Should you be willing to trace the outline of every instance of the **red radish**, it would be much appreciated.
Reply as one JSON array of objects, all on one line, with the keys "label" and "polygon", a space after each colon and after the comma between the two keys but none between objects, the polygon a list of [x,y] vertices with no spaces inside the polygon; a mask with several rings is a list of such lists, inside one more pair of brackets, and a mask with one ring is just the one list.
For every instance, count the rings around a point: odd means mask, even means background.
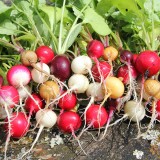
[{"label": "red radish", "polygon": [[57,124],[60,130],[65,133],[70,133],[74,134],[72,133],[76,131],[81,127],[81,119],[78,113],[70,111],[68,111],[61,113],[58,117]]},{"label": "red radish", "polygon": [[37,112],[38,111],[43,108],[43,101],[42,103],[43,100],[38,94],[34,93],[32,94],[31,95],[31,96],[26,99],[25,104],[25,108],[29,113],[29,115],[33,115],[32,114]]},{"label": "red radish", "polygon": [[100,82],[102,81],[110,74],[111,70],[111,65],[108,63],[104,61],[100,61],[99,63],[94,65],[91,70],[92,70],[93,78],[94,76],[95,81]]},{"label": "red radish", "polygon": [[[121,66],[118,70],[117,75],[118,78],[122,77],[123,78],[122,82],[125,84],[128,84],[130,82],[129,79],[130,78],[129,75],[129,69],[127,65],[123,65],[125,66]],[[133,67],[135,66],[130,66],[130,70],[132,78],[132,79],[136,79],[137,78],[138,74],[135,68]]]},{"label": "red radish", "polygon": [[[10,117],[11,117],[8,121],[8,118],[5,119],[5,122],[8,122],[5,124],[4,127],[7,132],[10,130],[11,136],[11,137],[15,138],[19,138],[18,139],[22,137],[26,134],[28,130],[30,125],[29,124],[28,117],[22,112],[15,112],[11,114]],[[9,128],[9,123],[8,123],[9,121],[11,125],[11,128]]]},{"label": "red radish", "polygon": [[134,67],[135,65],[135,63],[138,56],[138,54],[133,54],[132,63]]},{"label": "red radish", "polygon": [[108,119],[108,114],[105,108],[102,106],[94,104],[93,104],[87,109],[86,114],[86,122],[87,124],[92,126],[94,128],[99,128],[103,127],[106,123]]},{"label": "red radish", "polygon": [[140,72],[142,74],[147,74],[148,77],[149,75],[149,77],[154,75],[157,74],[160,69],[160,59],[157,53],[149,50],[148,50],[141,52],[138,56],[135,63],[135,66],[139,73]]},{"label": "red radish", "polygon": [[71,73],[71,64],[69,59],[64,55],[59,55],[55,57],[52,61],[50,65],[51,73],[52,74],[56,77],[60,79],[61,81],[65,81],[66,80],[70,77]]},{"label": "red radish", "polygon": [[71,110],[72,109],[76,106],[77,102],[77,98],[75,94],[73,93],[68,93],[66,94],[64,93],[68,91],[64,91],[62,94],[62,95],[65,94],[65,96],[64,96],[59,100],[58,105],[61,109],[67,110]]},{"label": "red radish", "polygon": [[19,94],[16,88],[12,86],[6,85],[7,86],[2,86],[0,89],[0,103],[2,106],[6,106],[5,105],[12,108],[19,103]]},{"label": "red radish", "polygon": [[104,49],[104,45],[102,44],[103,43],[97,40],[93,40],[89,42],[87,46],[87,53],[89,57],[98,59],[99,58],[103,55]]},{"label": "red radish", "polygon": [[[44,63],[38,62],[35,64],[36,68],[33,68],[31,71],[32,80],[37,83],[42,83],[48,80],[50,73],[50,69],[48,65]],[[37,70],[38,67],[40,70]],[[43,72],[41,71],[42,69],[43,71]],[[46,73],[43,73],[44,71]]]},{"label": "red radish", "polygon": [[29,69],[25,66],[20,64],[19,66],[19,64],[14,66],[13,66],[8,70],[7,75],[7,79],[10,85],[13,85],[15,87],[25,86],[26,85],[30,82],[31,78],[31,74]]},{"label": "red radish", "polygon": [[36,114],[36,120],[38,125],[39,123],[39,130],[35,139],[33,143],[32,144],[31,148],[26,152],[24,153],[20,159],[24,159],[22,158],[29,153],[30,151],[31,153],[31,151],[38,140],[38,139],[40,135],[43,130],[44,127],[51,128],[55,125],[57,120],[57,116],[55,112],[54,112],[50,109],[43,109],[39,110]]},{"label": "red radish", "polygon": [[54,56],[54,52],[53,51],[50,47],[46,46],[41,46],[37,48],[35,52],[36,52],[38,59],[39,57],[40,62],[48,64],[49,63],[53,60]]}]

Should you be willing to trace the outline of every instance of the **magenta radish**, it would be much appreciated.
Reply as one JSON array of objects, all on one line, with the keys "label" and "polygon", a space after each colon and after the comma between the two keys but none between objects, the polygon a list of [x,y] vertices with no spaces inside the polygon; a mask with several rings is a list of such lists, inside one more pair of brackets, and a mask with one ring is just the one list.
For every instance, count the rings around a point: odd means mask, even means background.
[{"label": "magenta radish", "polygon": [[65,96],[63,96],[63,97],[59,99],[58,105],[61,109],[68,110],[74,109],[77,103],[77,98],[75,94],[74,93],[70,93],[64,94],[68,91],[65,91],[61,93],[63,94],[61,95],[65,94]]},{"label": "magenta radish", "polygon": [[[117,77],[120,78],[121,77],[122,78],[122,82],[125,84],[129,84],[130,82],[129,78],[134,79],[136,79],[138,75],[138,74],[135,68],[133,68],[135,67],[130,65],[130,71],[129,71],[129,67],[127,65],[123,65],[125,66],[121,66],[118,70],[117,73]],[[129,75],[129,72],[130,72],[131,75]],[[133,77],[130,77],[131,76]]]},{"label": "magenta radish", "polygon": [[[4,126],[5,130],[8,132],[10,130],[11,137],[15,138],[19,138],[18,139],[24,136],[26,135],[24,134],[26,134],[28,130],[30,125],[28,119],[28,117],[22,112],[15,112],[10,115],[10,119],[6,118],[5,121],[6,122],[7,122]],[[9,123],[10,121],[11,128],[9,128]]]},{"label": "magenta radish", "polygon": [[122,63],[131,63],[131,62],[133,58],[133,53],[132,53],[128,50],[122,50],[120,53],[120,59]]},{"label": "magenta radish", "polygon": [[32,93],[34,94],[30,94],[32,95],[30,96],[26,99],[24,108],[29,112],[29,118],[30,116],[31,115],[35,113],[41,109],[45,107],[44,106],[43,99],[40,97],[41,96],[35,93]]},{"label": "magenta radish", "polygon": [[[50,69],[48,65],[44,63],[38,62],[35,64],[37,68],[33,68],[31,71],[32,80],[37,83],[42,83],[48,80],[50,73]],[[38,67],[40,70],[37,70]],[[41,71],[42,69],[43,71],[44,72]]]},{"label": "magenta radish", "polygon": [[98,59],[99,58],[103,55],[104,51],[104,45],[102,44],[103,43],[97,40],[93,40],[89,42],[87,46],[87,53],[89,57]]},{"label": "magenta radish", "polygon": [[51,128],[56,124],[57,120],[57,116],[55,112],[50,109],[43,109],[39,110],[36,114],[36,121],[39,126],[39,130],[36,137],[29,150],[22,155],[21,159],[25,156],[30,152],[31,152],[33,148],[38,140],[40,135],[43,130],[44,127]]},{"label": "magenta radish", "polygon": [[2,76],[0,74],[0,88],[3,84],[4,80]]},{"label": "magenta radish", "polygon": [[7,80],[9,84],[17,88],[18,87],[27,85],[30,82],[31,78],[31,74],[29,69],[25,66],[20,64],[19,66],[19,64],[14,66],[13,66],[8,70],[7,75]]},{"label": "magenta radish", "polygon": [[82,55],[83,56],[79,56],[73,59],[73,61],[71,63],[71,68],[74,73],[81,74],[86,74],[90,72],[92,67],[92,61],[88,56]]},{"label": "magenta radish", "polygon": [[28,119],[28,117],[22,112],[15,112],[10,115],[11,114],[7,113],[7,118],[5,120],[6,123],[4,124],[4,128],[7,133],[7,137],[5,147],[5,159],[7,159],[7,149],[10,139],[10,137],[14,138],[19,139],[26,135],[26,133],[27,133],[30,126]]},{"label": "magenta radish", "polygon": [[50,65],[51,73],[52,74],[56,77],[60,79],[61,81],[65,81],[66,80],[70,77],[71,73],[71,64],[69,59],[64,55],[57,55],[52,61]]},{"label": "magenta radish", "polygon": [[0,89],[0,104],[3,106],[11,107],[12,108],[19,103],[19,94],[16,88],[12,86],[6,85],[7,86],[2,86]]},{"label": "magenta radish", "polygon": [[94,128],[98,128],[96,129],[103,127],[106,123],[108,119],[108,114],[105,108],[102,106],[94,104],[93,104],[87,109],[86,113],[85,117],[86,115],[86,122],[88,125],[93,127]]},{"label": "magenta radish", "polygon": [[58,117],[57,123],[58,127],[62,132],[66,133],[70,133],[74,134],[72,133],[76,131],[81,127],[82,122],[80,117],[78,113],[70,111],[66,111],[66,112],[61,113]]},{"label": "magenta radish", "polygon": [[87,89],[89,85],[89,81],[87,77],[81,74],[74,74],[69,78],[68,83],[68,85],[70,89],[70,91],[74,91],[76,93],[85,93],[85,92]]},{"label": "magenta radish", "polygon": [[53,60],[54,56],[54,52],[53,51],[50,47],[46,46],[41,46],[37,48],[35,52],[36,53],[38,58],[40,61],[40,62],[48,64],[49,63]]},{"label": "magenta radish", "polygon": [[94,78],[95,80],[95,81],[99,82],[103,82],[106,77],[111,73],[111,65],[108,63],[104,61],[100,61],[99,63],[94,65],[91,70]]},{"label": "magenta radish", "polygon": [[149,77],[154,75],[157,74],[160,69],[160,59],[157,53],[149,50],[147,50],[142,52],[138,55],[138,56],[135,63],[135,66],[139,73],[143,74],[147,74],[148,77],[149,75]]}]

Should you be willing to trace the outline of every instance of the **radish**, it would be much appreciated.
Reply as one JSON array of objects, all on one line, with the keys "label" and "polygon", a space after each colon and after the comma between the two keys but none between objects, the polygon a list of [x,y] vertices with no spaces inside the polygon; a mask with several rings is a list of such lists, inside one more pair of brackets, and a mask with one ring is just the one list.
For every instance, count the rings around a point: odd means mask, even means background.
[{"label": "radish", "polygon": [[21,87],[17,88],[20,98],[21,101],[25,100],[31,93],[31,87],[28,85],[23,86],[25,87]]},{"label": "radish", "polygon": [[157,53],[149,50],[147,50],[142,52],[138,55],[138,56],[135,63],[135,66],[139,73],[144,74],[148,73],[146,74],[148,75],[145,75],[150,77],[156,74],[157,74],[160,69],[160,59]]},{"label": "radish", "polygon": [[70,77],[71,73],[71,64],[69,59],[64,55],[59,55],[55,57],[52,61],[50,65],[51,73],[52,74],[56,77],[60,79],[61,81],[65,81],[66,80]]},{"label": "radish", "polygon": [[70,89],[70,91],[74,90],[75,93],[85,93],[85,92],[87,89],[89,85],[89,81],[86,76],[85,76],[81,74],[74,74],[69,78],[68,83],[68,85]]},{"label": "radish", "polygon": [[98,59],[99,58],[103,55],[104,51],[104,45],[102,44],[103,43],[97,40],[93,40],[89,42],[87,46],[87,53],[89,57]]},{"label": "radish", "polygon": [[160,82],[156,80],[152,79],[147,79],[146,81],[145,79],[144,86],[144,91],[145,91],[147,95],[151,96],[158,100],[160,99]]},{"label": "radish", "polygon": [[111,73],[111,65],[108,63],[104,61],[100,61],[99,63],[94,65],[91,70],[92,70],[93,78],[94,76],[95,81],[99,82],[103,82],[106,77]]},{"label": "radish", "polygon": [[30,97],[29,97],[26,99],[24,108],[29,112],[29,119],[30,117],[30,116],[38,111],[43,108],[44,108],[44,106],[43,99],[40,97],[41,96],[35,93],[34,93],[30,95],[32,96]]},{"label": "radish", "polygon": [[[48,80],[50,73],[50,69],[48,65],[44,63],[38,62],[35,64],[37,68],[33,68],[31,71],[32,80],[37,83],[42,83]],[[37,70],[38,67],[40,70]],[[43,71],[43,72],[41,71],[42,69]],[[46,73],[43,73],[44,71]]]},{"label": "radish", "polygon": [[138,54],[133,54],[132,61],[132,65],[135,66],[136,60],[138,56]]},{"label": "radish", "polygon": [[133,53],[132,53],[128,50],[121,50],[120,55],[120,61],[123,63],[131,63],[133,58]]},{"label": "radish", "polygon": [[41,84],[39,88],[39,93],[42,98],[46,101],[46,102],[48,106],[49,101],[55,99],[57,99],[60,94],[60,88],[58,84],[55,82],[50,80],[48,81],[47,81]]},{"label": "radish", "polygon": [[[117,72],[117,76],[118,78],[122,77],[122,82],[125,84],[130,84],[131,82],[130,83],[130,78],[133,80],[137,78],[138,74],[135,68],[133,68],[135,67],[130,65],[130,70],[129,72],[129,67],[127,65],[123,65],[125,66],[121,66],[118,70]],[[132,75],[129,75],[129,73],[130,71],[131,73],[130,74]]]},{"label": "radish", "polygon": [[2,85],[3,85],[4,81],[3,77],[0,75],[0,89]]},{"label": "radish", "polygon": [[90,73],[92,67],[92,63],[91,59],[87,56],[83,55],[81,56],[77,56],[79,57],[74,58],[71,64],[71,68],[74,73],[81,74],[85,74]]},{"label": "radish", "polygon": [[67,112],[60,113],[59,117],[58,115],[57,123],[58,127],[62,132],[67,133],[72,133],[72,134],[80,128],[82,123],[81,119],[78,113],[71,111],[65,111]]},{"label": "radish", "polygon": [[17,88],[18,87],[27,85],[30,81],[31,79],[31,74],[28,68],[23,65],[18,65],[20,64],[13,66],[8,70],[7,75],[7,80],[10,85],[12,85]]},{"label": "radish", "polygon": [[107,61],[114,61],[118,56],[118,50],[111,46],[109,46],[105,48],[103,54],[103,59]]},{"label": "radish", "polygon": [[[6,112],[5,107],[1,106],[0,109],[0,120],[5,119],[7,117],[7,113]],[[13,110],[13,108],[9,108],[11,107],[7,108],[8,110],[9,115],[12,114]]]},{"label": "radish", "polygon": [[16,88],[12,86],[6,85],[7,86],[2,86],[0,89],[0,103],[2,106],[6,106],[12,108],[19,103],[19,94]]},{"label": "radish", "polygon": [[108,119],[108,114],[105,108],[99,105],[93,104],[87,109],[86,114],[86,118],[85,120],[87,124],[91,127],[92,126],[94,128],[99,128],[103,127],[106,123]]},{"label": "radish", "polygon": [[77,103],[77,98],[75,94],[74,93],[70,93],[64,94],[68,91],[64,91],[63,90],[62,95],[65,94],[65,96],[63,96],[63,97],[59,99],[58,106],[62,109],[66,110],[70,110],[74,108],[75,108],[75,107]]},{"label": "radish", "polygon": [[36,114],[36,120],[38,125],[39,123],[39,130],[35,139],[33,143],[32,144],[31,148],[26,152],[22,155],[21,159],[25,156],[30,152],[31,152],[34,146],[38,140],[39,137],[44,127],[51,128],[56,124],[57,120],[57,116],[55,112],[54,112],[50,109],[43,109],[39,110]]},{"label": "radish", "polygon": [[7,115],[8,116],[5,120],[6,124],[5,122],[4,128],[8,135],[7,136],[5,147],[5,158],[3,159],[7,159],[7,154],[6,156],[7,150],[7,149],[10,139],[10,137],[18,139],[22,138],[28,131],[30,125],[28,119],[28,117],[22,112],[15,112],[10,115],[8,112]]},{"label": "radish", "polygon": [[40,62],[48,64],[49,63],[53,60],[54,56],[54,52],[53,51],[50,47],[46,46],[41,46],[37,48],[35,52],[36,53],[38,58],[40,61]]}]

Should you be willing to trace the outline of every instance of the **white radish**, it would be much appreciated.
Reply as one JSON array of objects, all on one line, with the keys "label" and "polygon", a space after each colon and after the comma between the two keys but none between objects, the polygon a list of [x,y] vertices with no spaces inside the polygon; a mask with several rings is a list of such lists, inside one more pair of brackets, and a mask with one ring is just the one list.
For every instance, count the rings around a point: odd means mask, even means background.
[{"label": "white radish", "polygon": [[90,69],[91,71],[92,65],[92,61],[90,57],[83,55],[81,56],[79,56],[74,59],[73,60],[71,64],[71,68],[74,73],[79,74],[85,74],[89,73]]},{"label": "white radish", "polygon": [[89,81],[87,77],[81,74],[74,74],[69,78],[68,83],[68,85],[70,89],[70,90],[74,90],[75,93],[84,93],[87,89],[89,85]]},{"label": "white radish", "polygon": [[48,65],[44,63],[39,62],[35,64],[36,68],[33,68],[31,71],[31,75],[34,82],[38,83],[42,83],[48,80],[50,73],[50,69]]}]

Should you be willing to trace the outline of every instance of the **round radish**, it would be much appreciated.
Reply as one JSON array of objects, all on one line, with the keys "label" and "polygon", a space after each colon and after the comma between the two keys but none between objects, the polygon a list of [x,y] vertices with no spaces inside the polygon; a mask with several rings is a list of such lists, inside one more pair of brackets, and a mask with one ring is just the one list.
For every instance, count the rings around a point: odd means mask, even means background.
[{"label": "round radish", "polygon": [[[11,117],[8,121],[8,118],[5,119],[5,122],[7,122],[4,126],[4,127],[7,132],[9,131],[11,135],[11,137],[15,138],[19,138],[18,139],[24,136],[26,135],[24,134],[26,134],[28,130],[30,125],[27,117],[24,113],[20,112],[16,112],[12,113],[10,117]],[[9,128],[9,124],[10,122],[10,127],[12,128]]]},{"label": "round radish", "polygon": [[104,46],[100,41],[96,40],[93,40],[89,42],[87,46],[87,53],[89,57],[94,58],[99,58],[103,55],[104,51]]},{"label": "round radish", "polygon": [[133,55],[130,51],[126,50],[122,50],[120,54],[120,59],[122,63],[130,63],[132,61],[133,57]]},{"label": "round radish", "polygon": [[50,47],[46,46],[41,46],[37,48],[35,52],[36,52],[37,56],[40,61],[40,62],[48,64],[49,63],[53,60],[54,56],[54,52],[53,51]]},{"label": "round radish", "polygon": [[[127,65],[123,65],[125,66],[121,66],[118,70],[117,73],[117,77],[120,78],[120,76],[123,80],[121,81],[125,84],[128,84],[129,82],[129,77],[130,79],[129,74],[129,67]],[[130,69],[131,74],[132,78],[131,76],[132,79],[136,79],[138,75],[137,71],[136,70],[133,66],[130,66],[131,71]]]},{"label": "round radish", "polygon": [[92,62],[90,58],[88,56],[82,55],[83,56],[79,56],[74,59],[73,60],[71,64],[71,68],[74,73],[81,74],[86,74],[91,70],[92,66]]},{"label": "round radish", "polygon": [[70,77],[71,73],[71,64],[68,58],[64,55],[59,55],[55,57],[52,61],[50,65],[51,73],[52,74],[56,77],[60,79],[61,81],[65,81],[66,80]]},{"label": "round radish", "polygon": [[[32,80],[37,83],[42,83],[48,80],[49,76],[48,76],[50,73],[50,69],[48,65],[44,63],[38,62],[35,64],[37,68],[33,68],[31,71]],[[48,74],[42,73],[40,70],[43,70],[44,71]],[[39,70],[36,69],[38,68],[41,69]]]},{"label": "round radish", "polygon": [[3,84],[4,80],[2,76],[0,74],[0,88]]},{"label": "round radish", "polygon": [[7,80],[9,83],[10,84],[14,86],[15,87],[25,86],[26,85],[30,82],[31,78],[31,74],[29,69],[23,65],[18,65],[20,64],[13,66],[8,70],[7,75]]},{"label": "round radish", "polygon": [[85,76],[81,74],[74,74],[69,78],[68,83],[68,85],[70,89],[75,91],[77,93],[84,93],[87,89],[89,85],[89,81],[86,76]]},{"label": "round radish", "polygon": [[29,112],[30,116],[32,113],[36,113],[38,111],[43,108],[43,101],[42,103],[43,100],[42,99],[38,94],[34,93],[32,94],[31,95],[31,96],[26,99],[25,104],[25,109]]},{"label": "round radish", "polygon": [[146,113],[145,111],[145,107],[137,102],[133,101],[128,101],[124,106],[124,112],[126,116],[127,114],[127,116],[131,121],[135,122],[139,122],[144,118]]},{"label": "round radish", "polygon": [[66,111],[66,112],[61,113],[58,117],[57,123],[58,127],[62,132],[67,133],[71,133],[76,131],[80,128],[82,121],[81,123],[81,119],[79,115],[80,114],[78,114],[75,112],[70,111]]},{"label": "round radish", "polygon": [[30,93],[31,95],[31,87],[28,85],[25,86],[17,88],[20,98],[22,101],[26,99],[29,95]]},{"label": "round radish", "polygon": [[87,109],[86,114],[86,122],[87,124],[92,126],[94,128],[100,128],[105,125],[108,119],[108,114],[106,110],[103,106],[93,104]]},{"label": "round radish", "polygon": [[92,70],[93,78],[94,76],[95,81],[99,82],[104,80],[109,74],[111,72],[111,68],[110,64],[104,61],[100,61],[99,63],[94,65],[91,70]]},{"label": "round radish", "polygon": [[109,46],[105,48],[104,51],[103,55],[103,59],[109,61],[107,60],[111,61],[114,61],[118,56],[118,50],[111,46]]},{"label": "round radish", "polygon": [[3,106],[7,105],[7,106],[12,108],[19,103],[19,94],[16,88],[12,86],[2,86],[0,89],[0,104]]},{"label": "round radish", "polygon": [[135,63],[135,66],[139,73],[140,72],[142,74],[147,74],[147,76],[150,76],[148,77],[155,75],[160,69],[160,59],[157,53],[149,50],[147,50],[142,52],[138,55],[138,56]]},{"label": "round radish", "polygon": [[70,110],[74,108],[76,106],[77,102],[77,98],[75,94],[74,93],[70,93],[64,94],[67,92],[68,91],[66,91],[62,92],[62,95],[65,94],[66,95],[61,98],[60,99],[58,103],[58,106],[62,109],[66,110]]}]

